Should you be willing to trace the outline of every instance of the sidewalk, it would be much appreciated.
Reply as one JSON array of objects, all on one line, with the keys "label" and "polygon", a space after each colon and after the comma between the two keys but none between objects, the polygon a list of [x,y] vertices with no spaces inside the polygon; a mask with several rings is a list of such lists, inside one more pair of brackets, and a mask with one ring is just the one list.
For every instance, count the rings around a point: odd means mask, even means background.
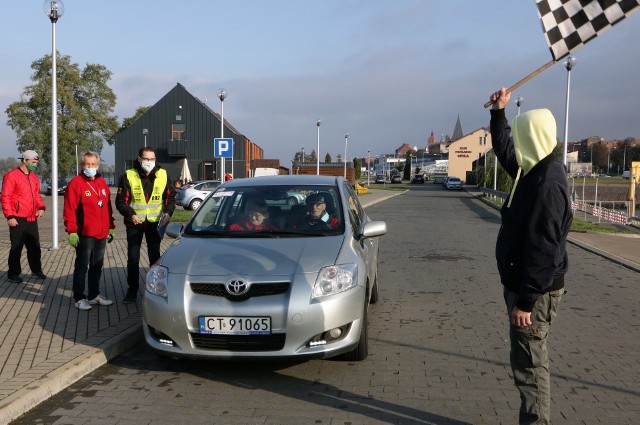
[{"label": "sidewalk", "polygon": [[[23,284],[12,284],[7,281],[6,268],[9,245],[8,228],[0,225],[0,424],[8,423],[142,340],[141,321],[141,301],[134,305],[123,305],[122,300],[126,292],[126,239],[121,217],[116,213],[116,239],[106,247],[104,277],[100,290],[104,296],[115,301],[111,307],[95,307],[89,311],[79,311],[74,307],[71,294],[74,251],[68,244],[62,225],[62,197],[59,197],[59,250],[52,250],[50,209],[40,223],[43,269],[48,278],[43,281],[32,278],[23,252]],[[640,240],[606,235],[572,234],[573,243],[592,249],[640,271]],[[361,198],[362,204],[366,207],[405,192],[373,189]],[[141,288],[147,265],[146,248],[142,245]],[[166,249],[173,239],[168,238],[163,241],[162,252]],[[45,202],[50,206],[52,197],[46,197]]]}]

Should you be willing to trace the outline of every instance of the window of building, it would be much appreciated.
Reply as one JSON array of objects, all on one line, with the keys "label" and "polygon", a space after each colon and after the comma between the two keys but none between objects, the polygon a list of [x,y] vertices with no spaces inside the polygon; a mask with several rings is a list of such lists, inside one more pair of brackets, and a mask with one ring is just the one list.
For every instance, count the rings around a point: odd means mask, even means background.
[{"label": "window of building", "polygon": [[171,135],[171,140],[174,141],[186,141],[186,128],[185,124],[172,124]]}]

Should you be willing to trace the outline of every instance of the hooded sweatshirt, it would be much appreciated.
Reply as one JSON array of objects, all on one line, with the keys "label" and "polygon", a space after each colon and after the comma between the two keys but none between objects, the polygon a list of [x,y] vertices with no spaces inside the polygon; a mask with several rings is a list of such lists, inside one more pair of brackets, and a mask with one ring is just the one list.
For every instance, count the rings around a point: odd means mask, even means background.
[{"label": "hooded sweatshirt", "polygon": [[565,169],[563,164],[551,154],[556,145],[556,123],[551,113],[548,109],[533,110],[517,116],[513,121],[513,135],[503,110],[491,110],[491,131],[494,150],[501,165],[515,180],[508,202],[501,209],[502,225],[496,242],[496,259],[502,283],[506,288],[518,294],[517,308],[529,312],[540,295],[564,287],[564,276],[568,268],[568,260],[566,252],[566,239],[572,220],[572,213]]}]

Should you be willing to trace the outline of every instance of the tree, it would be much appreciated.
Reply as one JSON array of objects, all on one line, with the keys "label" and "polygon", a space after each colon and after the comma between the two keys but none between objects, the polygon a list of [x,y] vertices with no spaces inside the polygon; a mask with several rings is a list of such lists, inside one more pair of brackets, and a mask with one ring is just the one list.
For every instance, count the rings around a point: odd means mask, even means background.
[{"label": "tree", "polygon": [[330,154],[331,153],[327,153],[325,156],[325,163],[330,163],[332,162],[332,158]]},{"label": "tree", "polygon": [[[78,151],[94,150],[101,153],[104,142],[113,143],[112,137],[118,129],[117,116],[111,115],[116,103],[116,96],[107,84],[113,74],[102,65],[88,63],[83,70],[76,64],[71,63],[70,57],[57,55],[57,80],[58,164],[61,174],[75,172],[75,141],[79,142]],[[18,149],[22,151],[33,148],[47,164],[51,164],[51,82],[51,54],[32,62],[31,68],[35,71],[30,78],[34,83],[25,88],[19,101],[10,104],[6,111],[8,118],[7,124],[16,132]]]},{"label": "tree", "polygon": [[355,179],[359,179],[361,178],[361,174],[362,164],[360,159],[356,157],[354,157],[352,161],[353,162],[353,166],[355,170]]},{"label": "tree", "polygon": [[412,152],[410,151],[405,155],[406,160],[405,162],[406,166],[404,167],[403,180],[410,180],[411,176],[410,177],[411,172],[412,158]]},{"label": "tree", "polygon": [[[118,133],[123,131],[125,129],[131,125],[150,109],[150,107],[148,106],[141,106],[136,109],[134,116],[127,118],[123,119],[123,122],[121,127],[118,131]],[[109,143],[112,144],[112,142]]]}]

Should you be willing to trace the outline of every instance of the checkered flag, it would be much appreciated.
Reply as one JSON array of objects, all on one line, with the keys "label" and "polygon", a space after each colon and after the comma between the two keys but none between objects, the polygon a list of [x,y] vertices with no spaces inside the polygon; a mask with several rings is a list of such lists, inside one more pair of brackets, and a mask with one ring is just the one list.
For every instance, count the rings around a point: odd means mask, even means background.
[{"label": "checkered flag", "polygon": [[554,61],[559,60],[597,36],[603,33],[638,9],[640,5],[640,0],[536,0],[538,11],[542,24],[544,33]]}]

